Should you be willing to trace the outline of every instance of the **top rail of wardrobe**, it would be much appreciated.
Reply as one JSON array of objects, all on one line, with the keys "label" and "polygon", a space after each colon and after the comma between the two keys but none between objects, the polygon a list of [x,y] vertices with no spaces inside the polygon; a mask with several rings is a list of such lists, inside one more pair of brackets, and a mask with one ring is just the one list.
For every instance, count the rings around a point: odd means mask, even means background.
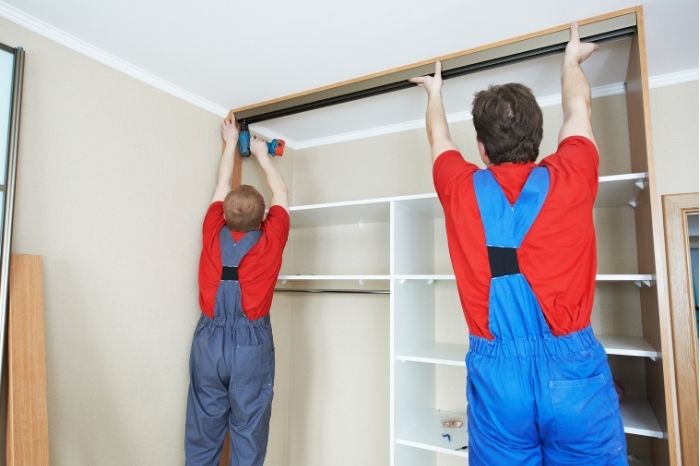
[{"label": "top rail of wardrobe", "polygon": [[[233,109],[238,120],[245,120],[249,123],[255,123],[408,88],[416,85],[409,82],[409,78],[433,73],[435,61],[442,61],[443,79],[448,79],[563,51],[569,39],[569,23],[555,27],[482,46],[428,59],[408,65],[336,83],[247,106]],[[641,7],[634,7],[578,21],[581,40],[600,43],[635,35],[637,28],[637,14],[641,11]]]}]

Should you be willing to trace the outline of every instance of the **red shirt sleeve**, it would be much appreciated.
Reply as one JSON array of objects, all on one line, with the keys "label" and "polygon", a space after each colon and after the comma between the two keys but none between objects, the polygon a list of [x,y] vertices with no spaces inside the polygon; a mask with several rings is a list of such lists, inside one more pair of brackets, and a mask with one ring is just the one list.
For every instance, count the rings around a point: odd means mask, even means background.
[{"label": "red shirt sleeve", "polygon": [[217,201],[210,205],[205,215],[202,228],[202,247],[200,258],[198,278],[199,288],[199,301],[202,312],[210,317],[213,317],[214,311],[214,302],[217,288],[220,280],[221,268],[221,264],[219,238],[219,233],[221,229],[225,225],[225,221],[223,209],[223,202]]},{"label": "red shirt sleeve", "polygon": [[438,156],[433,165],[433,179],[435,188],[439,198],[444,202],[444,198],[451,194],[452,186],[456,180],[469,176],[472,172],[476,171],[478,167],[464,159],[459,151],[451,149],[444,152]]},{"label": "red shirt sleeve", "polygon": [[571,136],[561,141],[556,152],[542,160],[541,164],[547,166],[556,172],[558,178],[565,180],[573,186],[584,184],[594,203],[597,194],[598,184],[598,176],[599,156],[597,148],[592,141],[583,136]]},{"label": "red shirt sleeve", "polygon": [[202,233],[205,238],[213,233],[218,234],[220,229],[222,228],[225,223],[225,219],[223,209],[223,201],[216,201],[210,205],[205,215]]},{"label": "red shirt sleeve", "polygon": [[272,303],[273,295],[279,272],[281,268],[283,251],[287,241],[290,227],[290,217],[288,212],[282,207],[278,205],[272,205],[261,227],[263,235],[256,246],[244,257],[240,267],[242,274],[240,280],[242,292],[242,302],[245,313],[251,319],[257,319],[268,314]]},{"label": "red shirt sleeve", "polygon": [[269,210],[267,216],[264,221],[261,228],[265,235],[267,235],[285,244],[288,238],[290,227],[290,215],[284,208],[278,205],[272,205]]}]

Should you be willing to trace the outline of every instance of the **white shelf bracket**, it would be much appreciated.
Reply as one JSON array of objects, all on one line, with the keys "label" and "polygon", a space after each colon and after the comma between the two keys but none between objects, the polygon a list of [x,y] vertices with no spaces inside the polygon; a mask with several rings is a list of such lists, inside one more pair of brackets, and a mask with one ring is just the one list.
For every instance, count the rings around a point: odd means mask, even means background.
[{"label": "white shelf bracket", "polygon": [[636,281],[634,282],[637,287],[640,288],[643,286],[650,287],[652,286],[652,281],[650,280],[639,280],[641,281]]},{"label": "white shelf bracket", "polygon": [[433,279],[428,279],[427,282],[428,285],[433,285],[435,282],[435,280]]},{"label": "white shelf bracket", "polygon": [[405,284],[407,280],[405,279],[400,279],[399,282],[402,286],[403,285]]},{"label": "white shelf bracket", "polygon": [[636,208],[638,204],[637,199],[639,193],[640,192],[644,190],[646,186],[646,179],[642,179],[640,180],[635,181],[635,185],[638,189],[640,191],[636,193],[636,194],[633,199],[631,199],[628,203],[632,208]]}]

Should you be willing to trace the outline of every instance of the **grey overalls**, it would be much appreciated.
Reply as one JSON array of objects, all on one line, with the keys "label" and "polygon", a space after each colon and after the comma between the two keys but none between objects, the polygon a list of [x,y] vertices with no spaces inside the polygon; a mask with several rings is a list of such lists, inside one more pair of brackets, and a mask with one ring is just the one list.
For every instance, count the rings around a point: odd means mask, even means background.
[{"label": "grey overalls", "polygon": [[238,278],[238,267],[242,259],[261,237],[260,230],[247,232],[238,242],[234,242],[228,227],[223,227],[220,233],[222,260],[222,278],[216,294],[214,319],[202,316],[195,330],[190,359],[190,385],[188,394],[185,449],[187,466],[217,466],[227,426],[230,432],[231,448],[230,466],[262,466],[266,455],[274,380],[274,346],[269,316],[252,321],[244,314],[241,302],[241,290]]}]

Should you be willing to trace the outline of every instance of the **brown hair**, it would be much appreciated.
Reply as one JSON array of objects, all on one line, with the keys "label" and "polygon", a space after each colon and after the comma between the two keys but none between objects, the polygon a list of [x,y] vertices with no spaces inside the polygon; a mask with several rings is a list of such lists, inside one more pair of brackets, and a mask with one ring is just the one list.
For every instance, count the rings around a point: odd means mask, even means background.
[{"label": "brown hair", "polygon": [[240,185],[228,193],[224,200],[224,214],[228,228],[237,231],[251,231],[259,228],[263,218],[265,207],[264,199],[260,193],[253,187],[249,185]]},{"label": "brown hair", "polygon": [[522,84],[514,83],[500,85],[491,85],[486,89],[475,94],[472,113],[478,141],[484,145],[486,152],[491,163],[496,165],[509,162],[524,163],[536,160],[539,153],[539,147],[543,134],[543,119],[541,110],[531,90]]}]

